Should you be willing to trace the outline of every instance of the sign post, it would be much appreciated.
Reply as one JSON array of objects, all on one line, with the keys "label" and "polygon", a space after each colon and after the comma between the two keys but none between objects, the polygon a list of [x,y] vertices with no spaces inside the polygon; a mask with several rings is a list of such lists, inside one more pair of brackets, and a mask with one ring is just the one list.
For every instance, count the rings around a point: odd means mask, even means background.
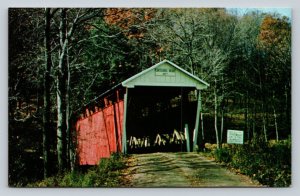
[{"label": "sign post", "polygon": [[227,143],[230,144],[243,144],[244,142],[244,131],[238,130],[228,130],[227,133]]}]

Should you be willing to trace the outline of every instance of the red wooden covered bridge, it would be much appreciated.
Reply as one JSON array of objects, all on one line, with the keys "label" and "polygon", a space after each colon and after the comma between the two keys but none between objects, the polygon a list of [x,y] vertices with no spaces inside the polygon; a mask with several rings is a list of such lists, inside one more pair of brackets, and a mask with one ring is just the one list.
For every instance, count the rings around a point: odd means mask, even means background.
[{"label": "red wooden covered bridge", "polygon": [[195,76],[178,66],[167,60],[165,60],[133,76],[100,95],[94,103],[87,106],[76,121],[77,155],[79,165],[96,165],[101,158],[108,157],[115,152],[135,152],[139,149],[159,151],[164,150],[166,143],[166,138],[172,140],[174,144],[171,150],[180,151],[191,150],[187,148],[179,142],[175,143],[169,136],[173,133],[174,137],[180,138],[181,133],[185,126],[194,129],[188,135],[192,136],[184,139],[193,138],[193,148],[195,148],[198,142],[199,121],[201,108],[201,90],[206,89],[209,85],[204,81]]}]

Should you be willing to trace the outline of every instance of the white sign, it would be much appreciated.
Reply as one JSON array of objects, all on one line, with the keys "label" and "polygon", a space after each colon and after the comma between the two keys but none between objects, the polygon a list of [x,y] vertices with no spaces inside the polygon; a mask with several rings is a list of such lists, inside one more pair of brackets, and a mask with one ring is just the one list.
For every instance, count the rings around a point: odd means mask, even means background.
[{"label": "white sign", "polygon": [[227,133],[227,143],[230,144],[243,144],[244,142],[244,132],[239,130],[228,130]]},{"label": "white sign", "polygon": [[175,69],[171,68],[156,68],[155,71],[155,75],[158,76],[166,76],[175,77]]}]

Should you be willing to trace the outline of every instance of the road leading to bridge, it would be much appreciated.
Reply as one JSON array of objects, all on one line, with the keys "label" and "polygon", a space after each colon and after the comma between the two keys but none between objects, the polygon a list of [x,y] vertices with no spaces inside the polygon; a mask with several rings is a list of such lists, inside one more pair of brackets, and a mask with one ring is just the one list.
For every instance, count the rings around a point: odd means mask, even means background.
[{"label": "road leading to bridge", "polygon": [[152,153],[148,154],[135,154],[130,157],[127,162],[128,168],[123,171],[124,186],[127,187],[259,187],[260,185],[244,175],[237,174],[230,171],[211,160],[210,160],[196,153]]}]

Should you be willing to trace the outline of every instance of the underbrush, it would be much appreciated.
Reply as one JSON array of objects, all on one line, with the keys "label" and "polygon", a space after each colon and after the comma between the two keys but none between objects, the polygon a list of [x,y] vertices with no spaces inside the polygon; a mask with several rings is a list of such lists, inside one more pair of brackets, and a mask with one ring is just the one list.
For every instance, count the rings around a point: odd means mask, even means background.
[{"label": "underbrush", "polygon": [[218,162],[224,163],[230,167],[235,169],[241,173],[249,176],[261,183],[261,184],[272,187],[287,187],[291,185],[291,139],[286,140],[273,143],[265,143],[261,138],[257,138],[248,144],[240,145],[228,145],[225,147],[211,151],[211,154],[215,159]]},{"label": "underbrush", "polygon": [[55,177],[50,177],[42,181],[35,183],[29,185],[29,187],[114,187],[120,185],[120,180],[119,176],[120,174],[120,170],[125,167],[124,158],[121,154],[114,154],[109,158],[102,158],[98,166],[94,166],[89,169],[85,172],[80,171],[76,171],[68,172],[63,175],[53,176]]}]

